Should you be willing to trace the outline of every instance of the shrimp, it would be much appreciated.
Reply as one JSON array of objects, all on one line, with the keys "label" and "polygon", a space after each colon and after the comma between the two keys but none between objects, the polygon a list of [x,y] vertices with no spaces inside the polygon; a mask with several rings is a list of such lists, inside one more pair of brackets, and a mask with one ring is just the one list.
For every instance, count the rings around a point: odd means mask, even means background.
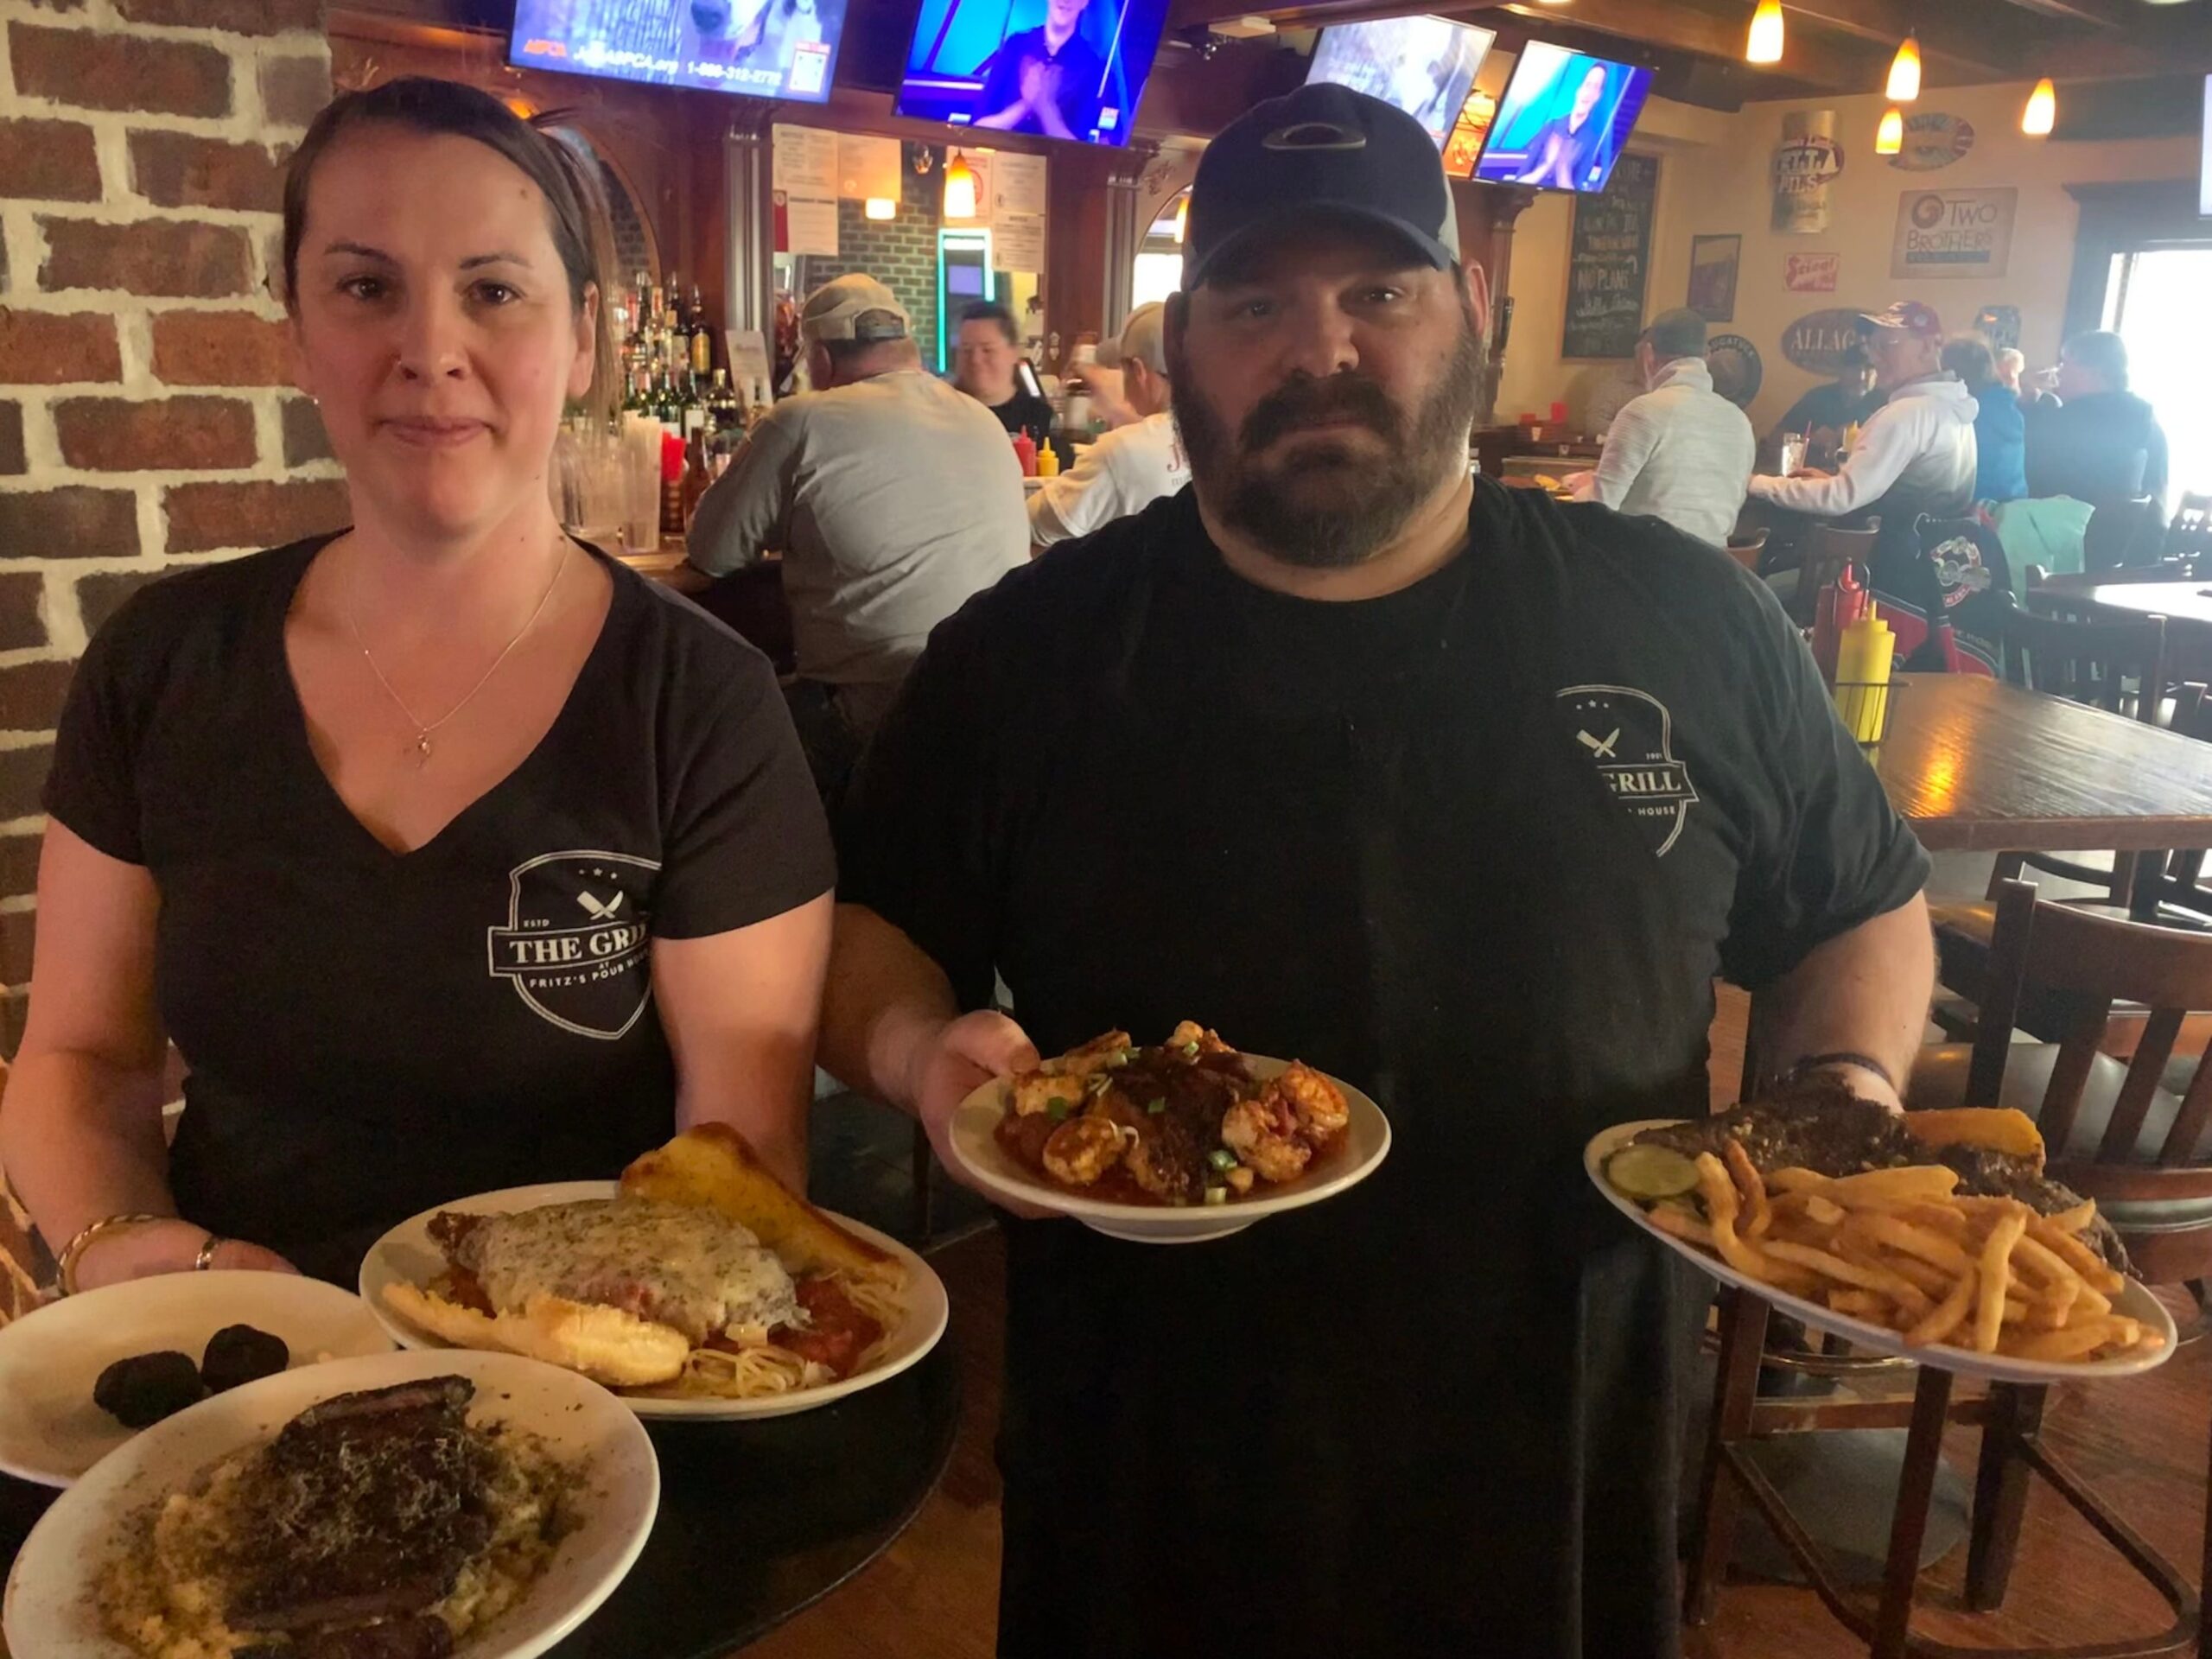
[{"label": "shrimp", "polygon": [[1312,1156],[1312,1147],[1296,1135],[1296,1116],[1289,1103],[1272,1090],[1262,1096],[1237,1101],[1224,1114],[1221,1127],[1221,1141],[1262,1179],[1274,1184],[1293,1179],[1301,1173]]},{"label": "shrimp", "polygon": [[1268,1086],[1268,1094],[1287,1102],[1294,1115],[1300,1136],[1317,1147],[1344,1130],[1350,1120],[1349,1106],[1333,1081],[1295,1060]]},{"label": "shrimp", "polygon": [[1104,1116],[1087,1116],[1071,1118],[1052,1133],[1045,1143],[1041,1159],[1047,1173],[1056,1179],[1070,1185],[1089,1185],[1122,1160],[1127,1140],[1121,1128]]}]

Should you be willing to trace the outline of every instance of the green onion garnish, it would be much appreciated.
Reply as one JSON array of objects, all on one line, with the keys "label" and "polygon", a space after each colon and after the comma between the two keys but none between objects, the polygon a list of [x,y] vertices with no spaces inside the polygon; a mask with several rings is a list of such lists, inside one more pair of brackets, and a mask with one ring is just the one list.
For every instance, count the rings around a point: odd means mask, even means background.
[{"label": "green onion garnish", "polygon": [[1166,1108],[1166,1103],[1164,1097],[1156,1097],[1147,1103],[1145,1109],[1147,1114],[1155,1116],[1163,1114]]},{"label": "green onion garnish", "polygon": [[1065,1121],[1072,1109],[1070,1102],[1064,1098],[1053,1097],[1048,1102],[1048,1116],[1056,1122]]},{"label": "green onion garnish", "polygon": [[1234,1153],[1224,1147],[1217,1147],[1208,1154],[1207,1161],[1212,1169],[1224,1173],[1236,1167],[1239,1161]]},{"label": "green onion garnish", "polygon": [[1225,1205],[1228,1198],[1227,1188],[1221,1186],[1210,1186],[1205,1192],[1204,1203],[1208,1205]]},{"label": "green onion garnish", "polygon": [[1182,1046],[1182,1052],[1187,1058],[1195,1058],[1199,1052],[1201,1045],[1198,1039],[1193,1039]]}]

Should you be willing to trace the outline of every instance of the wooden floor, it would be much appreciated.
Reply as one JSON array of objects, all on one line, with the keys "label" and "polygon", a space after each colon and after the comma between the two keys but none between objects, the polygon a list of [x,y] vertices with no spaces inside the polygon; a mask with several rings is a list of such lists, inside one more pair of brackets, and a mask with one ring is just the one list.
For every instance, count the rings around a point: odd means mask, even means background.
[{"label": "wooden floor", "polygon": [[[960,1352],[967,1396],[962,1433],[948,1475],[912,1528],[876,1564],[826,1601],[748,1650],[748,1659],[985,1659],[993,1653],[996,1589],[999,1481],[990,1452],[998,1405],[1004,1277],[1000,1236],[992,1230],[943,1249],[932,1257],[953,1300],[952,1340]],[[2160,1371],[2130,1382],[2063,1389],[2053,1395],[2046,1421],[2046,1442],[2101,1491],[2154,1548],[2192,1570],[2202,1556],[2209,1413],[2212,1413],[2212,1342],[2187,1347]],[[1928,1635],[1973,1647],[2110,1641],[2164,1629],[2164,1608],[2102,1541],[2040,1485],[2032,1495],[2011,1596],[2002,1613],[1985,1618],[1957,1612],[1963,1548],[1923,1575],[1920,1627]],[[1689,1635],[1689,1659],[1846,1659],[1866,1652],[1834,1622],[1808,1589],[1738,1582],[1724,1591],[1714,1626]],[[1727,1001],[1713,1033],[1715,1096],[1732,1101],[1742,1060],[1742,1006]],[[1974,1433],[1955,1430],[1950,1455],[1960,1469],[1971,1471]]]}]

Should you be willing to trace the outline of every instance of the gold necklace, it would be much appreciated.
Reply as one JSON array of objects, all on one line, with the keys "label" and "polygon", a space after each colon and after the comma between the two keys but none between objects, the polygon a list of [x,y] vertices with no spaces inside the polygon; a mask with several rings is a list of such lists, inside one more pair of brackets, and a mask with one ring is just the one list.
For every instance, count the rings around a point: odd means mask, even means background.
[{"label": "gold necklace", "polygon": [[358,626],[350,607],[341,606],[341,613],[354,642],[383,690],[416,732],[409,747],[413,752],[417,767],[425,766],[433,751],[432,734],[461,712],[480,692],[538,621],[550,600],[569,561],[569,550],[565,539],[552,576],[531,615],[501,651],[479,682],[444,715],[427,724],[416,717],[376,662]]}]

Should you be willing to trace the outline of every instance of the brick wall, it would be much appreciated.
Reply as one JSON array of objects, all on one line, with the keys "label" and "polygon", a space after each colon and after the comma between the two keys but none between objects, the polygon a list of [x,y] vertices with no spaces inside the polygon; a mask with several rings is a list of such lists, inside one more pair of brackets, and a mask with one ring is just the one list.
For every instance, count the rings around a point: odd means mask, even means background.
[{"label": "brick wall", "polygon": [[841,200],[838,205],[839,255],[834,258],[810,255],[801,261],[801,296],[836,276],[859,270],[888,285],[910,312],[925,365],[937,371],[944,366],[937,360],[937,234],[942,222],[944,151],[936,151],[936,164],[926,175],[916,175],[911,165],[902,166],[903,195],[894,219],[871,222],[864,217],[864,204],[857,200]]},{"label": "brick wall", "polygon": [[0,0],[0,1051],[12,1057],[21,1032],[30,961],[41,790],[71,668],[90,635],[133,588],[179,563],[225,557],[345,522],[345,490],[309,404],[286,388],[277,209],[282,161],[330,89],[320,0]]}]

